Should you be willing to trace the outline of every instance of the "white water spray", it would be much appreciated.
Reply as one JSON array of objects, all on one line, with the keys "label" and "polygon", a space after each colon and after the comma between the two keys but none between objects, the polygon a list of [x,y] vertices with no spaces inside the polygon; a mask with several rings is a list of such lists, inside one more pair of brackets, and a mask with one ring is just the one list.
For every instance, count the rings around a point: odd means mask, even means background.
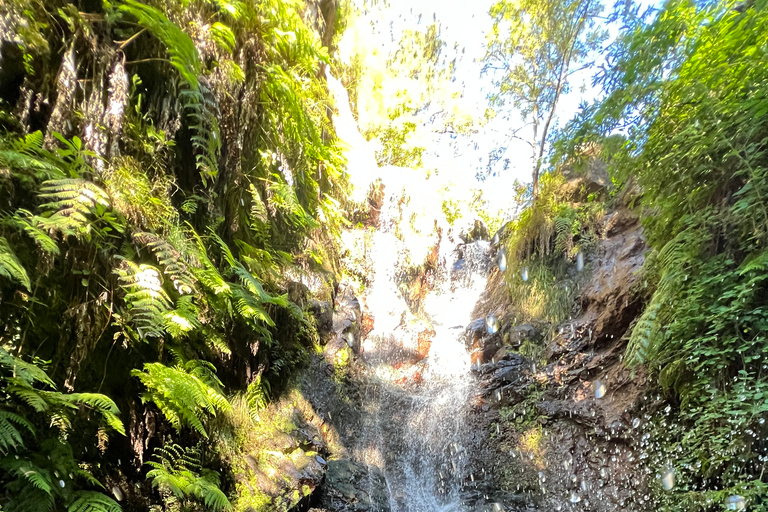
[{"label": "white water spray", "polygon": [[[460,245],[442,211],[442,200],[437,192],[434,176],[431,180],[419,171],[393,167],[371,168],[370,147],[358,132],[349,108],[346,92],[338,81],[329,76],[329,86],[340,110],[334,119],[339,134],[349,147],[348,156],[353,182],[365,192],[376,178],[384,183],[384,200],[379,218],[379,229],[370,236],[371,244],[366,251],[374,274],[363,301],[374,320],[374,329],[363,342],[363,354],[369,370],[370,382],[365,394],[365,420],[354,457],[383,469],[390,492],[390,505],[393,512],[459,511],[464,509],[460,497],[467,458],[463,441],[468,432],[465,422],[468,400],[475,384],[470,373],[470,359],[461,336],[476,302],[484,288],[489,264],[487,242]],[[408,271],[422,265],[419,281],[409,289],[404,285]]]}]

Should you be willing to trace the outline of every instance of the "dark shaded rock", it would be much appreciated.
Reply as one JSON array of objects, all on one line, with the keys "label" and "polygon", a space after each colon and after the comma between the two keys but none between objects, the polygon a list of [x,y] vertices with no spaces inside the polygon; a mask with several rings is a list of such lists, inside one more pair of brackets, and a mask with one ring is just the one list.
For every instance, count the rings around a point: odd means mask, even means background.
[{"label": "dark shaded rock", "polygon": [[331,303],[327,301],[320,301],[313,299],[309,301],[309,310],[315,319],[318,332],[322,340],[333,331],[333,307]]},{"label": "dark shaded rock", "polygon": [[362,312],[360,302],[354,294],[351,286],[344,283],[339,285],[339,291],[336,298],[334,311],[332,317],[332,330],[336,335],[338,340],[342,341],[348,345],[354,352],[359,352],[360,348],[362,327]]},{"label": "dark shaded rock", "polygon": [[591,156],[587,161],[586,165],[578,169],[574,166],[565,166],[560,170],[567,181],[565,187],[575,201],[587,201],[590,194],[597,194],[602,193],[613,186],[607,168],[607,163],[598,156]]},{"label": "dark shaded rock", "polygon": [[630,212],[618,211],[606,219],[606,232],[614,234],[602,242],[594,264],[595,270],[579,297],[583,313],[578,322],[591,324],[590,342],[597,345],[622,336],[629,326],[639,313],[642,305],[636,290],[640,278],[639,271],[645,260],[646,245],[642,233],[642,227],[636,217]]},{"label": "dark shaded rock", "polygon": [[329,461],[325,481],[321,487],[320,492],[319,506],[333,512],[390,512],[389,497],[385,479],[381,471],[375,466],[368,466],[364,464],[346,459]]},{"label": "dark shaded rock", "polygon": [[478,318],[470,323],[465,330],[465,335],[470,345],[474,341],[483,337],[487,333],[486,326],[486,322],[484,318]]},{"label": "dark shaded rock", "polygon": [[[638,281],[646,247],[640,224],[633,212],[622,209],[604,218],[604,237],[594,252],[588,255],[583,274],[574,269],[569,278],[579,282],[581,291],[571,319],[555,328],[533,319],[530,324],[515,325],[515,305],[510,303],[502,273],[494,270],[490,273],[485,292],[472,313],[478,319],[465,330],[467,346],[473,348],[473,360],[484,361],[497,338],[486,333],[483,318],[491,312],[501,318],[501,344],[488,363],[472,367],[481,387],[471,399],[467,428],[474,433],[465,446],[468,457],[461,496],[467,503],[487,510],[497,504],[507,512],[529,510],[588,510],[596,512],[619,510],[646,510],[648,478],[638,466],[640,448],[633,423],[640,414],[640,399],[648,385],[643,369],[629,370],[623,363],[627,330],[641,310]],[[578,200],[585,193],[603,193],[607,184],[600,179],[600,168],[594,168],[592,175],[572,176],[573,200]],[[525,342],[538,349],[547,347],[546,357],[538,356],[535,363],[514,351]],[[567,504],[574,498],[580,504],[572,508]]]},{"label": "dark shaded rock", "polygon": [[538,332],[534,326],[530,324],[521,324],[511,328],[509,334],[509,343],[518,346],[527,340],[532,340],[538,337]]}]

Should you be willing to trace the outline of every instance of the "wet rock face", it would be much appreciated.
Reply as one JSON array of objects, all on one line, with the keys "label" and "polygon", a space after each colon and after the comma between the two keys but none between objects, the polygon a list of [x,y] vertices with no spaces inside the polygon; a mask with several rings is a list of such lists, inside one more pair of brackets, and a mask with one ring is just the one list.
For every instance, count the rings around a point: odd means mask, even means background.
[{"label": "wet rock face", "polygon": [[580,297],[583,312],[580,323],[593,323],[592,336],[595,344],[599,345],[624,334],[632,321],[636,318],[640,311],[641,304],[636,292],[636,287],[640,279],[639,271],[645,260],[645,253],[647,249],[638,218],[632,213],[626,210],[621,210],[608,216],[606,220],[606,238],[602,243],[595,264],[595,270]]},{"label": "wet rock face", "polygon": [[[479,390],[472,402],[472,415],[466,428],[474,432],[462,493],[466,503],[487,506],[495,503],[505,511],[541,510],[588,511],[643,510],[648,480],[639,465],[641,439],[637,427],[639,400],[647,387],[643,371],[632,372],[623,365],[622,358],[627,343],[622,339],[641,307],[636,291],[646,248],[638,218],[626,210],[606,216],[605,238],[589,261],[593,270],[577,300],[581,306],[579,315],[554,329],[542,330],[537,323],[503,327],[496,333],[489,335],[482,317],[467,327],[465,337],[477,359],[475,373],[479,381]],[[526,339],[548,347],[543,360],[532,361],[516,353],[515,349]],[[504,281],[489,279],[488,302],[475,310],[480,314],[504,309],[493,287],[504,287]]]},{"label": "wet rock face", "polygon": [[315,416],[307,418],[305,413],[291,406],[291,401],[286,401],[270,405],[269,418],[265,417],[253,432],[243,432],[242,436],[248,436],[247,445],[242,455],[231,461],[234,467],[239,499],[246,504],[269,503],[270,509],[279,512],[287,512],[310,502],[324,478],[326,470],[329,446],[318,426],[321,420]]},{"label": "wet rock face", "polygon": [[344,459],[331,461],[328,464],[326,479],[320,490],[319,506],[330,512],[390,512],[389,496],[385,479],[381,471],[375,466],[367,466],[362,463]]},{"label": "wet rock face", "polygon": [[336,297],[334,310],[332,316],[332,324],[331,331],[335,336],[335,341],[346,343],[354,352],[359,352],[361,340],[362,322],[362,311],[360,303],[358,299],[354,294],[352,287],[345,283],[341,283]]}]

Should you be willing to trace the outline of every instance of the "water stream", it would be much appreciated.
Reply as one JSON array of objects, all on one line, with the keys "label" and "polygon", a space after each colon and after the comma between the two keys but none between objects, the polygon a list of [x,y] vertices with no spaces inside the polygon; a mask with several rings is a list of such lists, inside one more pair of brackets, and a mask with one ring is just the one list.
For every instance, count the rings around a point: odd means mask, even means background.
[{"label": "water stream", "polygon": [[[372,282],[363,299],[374,321],[374,328],[363,342],[362,349],[369,377],[364,400],[366,409],[356,457],[380,468],[386,477],[392,512],[451,511],[465,510],[459,497],[466,471],[465,436],[470,435],[465,423],[469,400],[475,385],[470,369],[470,360],[462,336],[476,302],[484,288],[489,264],[487,242],[462,244],[442,215],[434,184],[415,170],[391,167],[376,168],[371,152],[354,124],[344,89],[338,81],[329,76],[329,84],[340,111],[335,120],[337,131],[349,146],[349,161],[357,177],[380,178],[384,184],[384,201],[379,219],[379,229],[371,235],[371,245],[367,250],[373,270]],[[422,284],[430,290],[420,295],[417,308],[403,285],[404,271],[429,261]],[[364,181],[356,187],[366,187]]]}]

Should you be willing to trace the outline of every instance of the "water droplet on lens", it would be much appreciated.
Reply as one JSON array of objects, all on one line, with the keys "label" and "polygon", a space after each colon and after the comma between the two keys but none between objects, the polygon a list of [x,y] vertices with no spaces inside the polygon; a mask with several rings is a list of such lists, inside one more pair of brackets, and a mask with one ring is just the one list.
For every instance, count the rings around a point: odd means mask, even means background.
[{"label": "water droplet on lens", "polygon": [[742,496],[738,495],[733,495],[726,498],[725,502],[725,506],[727,510],[746,510],[746,504],[745,500]]},{"label": "water droplet on lens", "polygon": [[496,256],[496,262],[499,268],[502,272],[506,270],[507,264],[506,253],[504,248],[501,248],[498,252]]},{"label": "water droplet on lens", "polygon": [[498,331],[499,323],[495,315],[492,313],[486,317],[486,325],[488,334],[494,334]]},{"label": "water droplet on lens", "polygon": [[577,271],[582,271],[584,266],[584,257],[582,252],[577,253],[576,261]]},{"label": "water droplet on lens", "polygon": [[672,489],[675,485],[675,475],[674,468],[666,468],[663,473],[661,477],[663,488],[668,491]]},{"label": "water droplet on lens", "polygon": [[599,399],[603,397],[605,397],[604,396],[606,392],[606,388],[604,384],[600,381],[595,381],[594,385],[595,391],[595,398]]},{"label": "water droplet on lens", "polygon": [[64,488],[65,486],[65,482],[63,480],[59,480],[59,482],[58,482],[61,488]]}]

